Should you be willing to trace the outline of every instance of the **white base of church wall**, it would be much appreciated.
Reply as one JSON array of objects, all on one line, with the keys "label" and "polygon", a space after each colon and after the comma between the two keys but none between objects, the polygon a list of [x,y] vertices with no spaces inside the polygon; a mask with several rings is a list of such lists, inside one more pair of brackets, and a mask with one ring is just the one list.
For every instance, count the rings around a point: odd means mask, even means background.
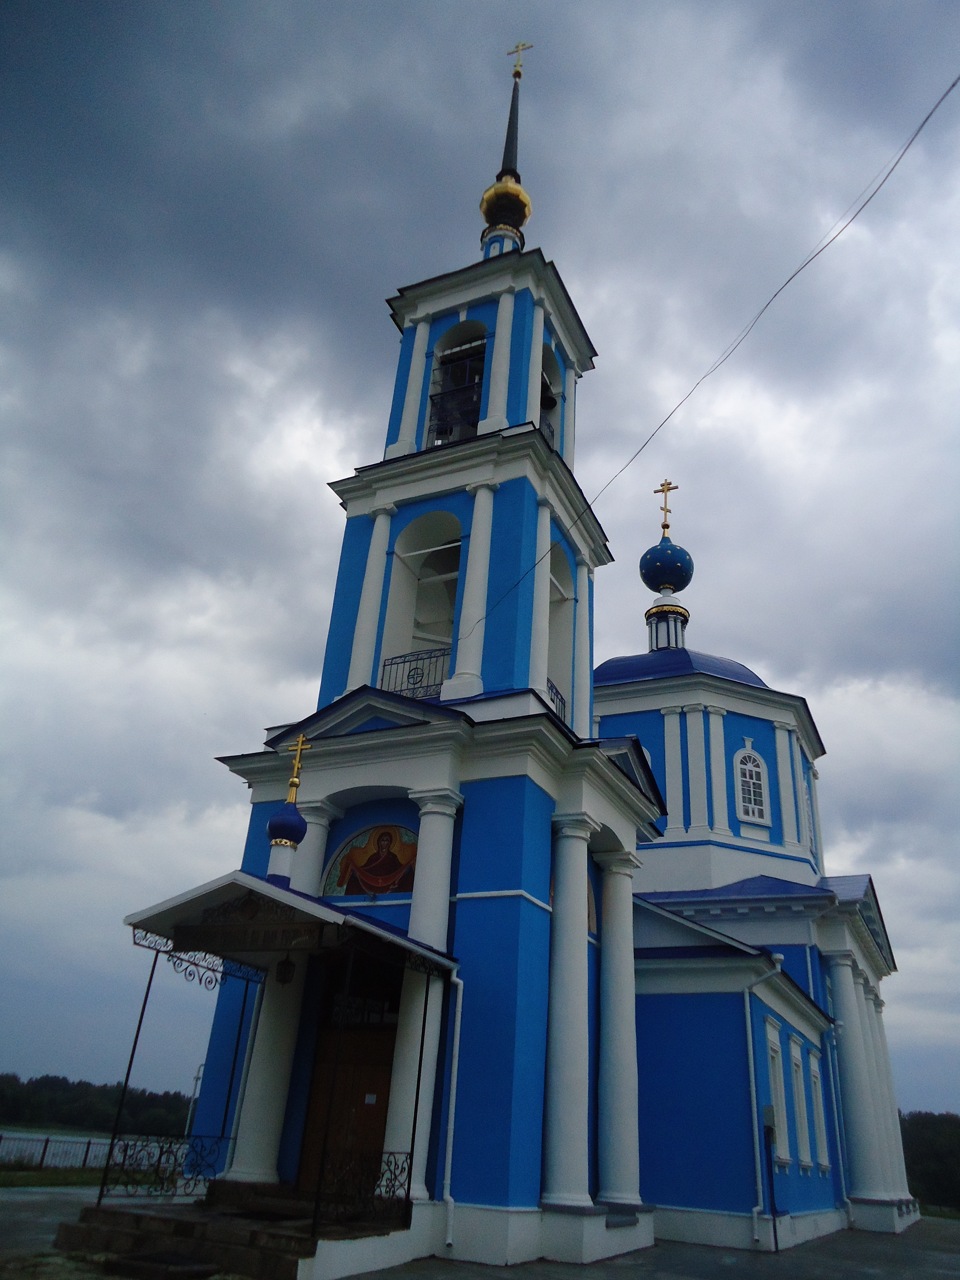
[{"label": "white base of church wall", "polygon": [[336,1280],[396,1266],[421,1258],[443,1253],[444,1205],[432,1202],[414,1202],[410,1229],[391,1232],[387,1235],[340,1241],[320,1240],[314,1257],[301,1260],[297,1272],[298,1280]]},{"label": "white base of church wall", "polygon": [[[544,1257],[556,1262],[589,1263],[654,1245],[653,1212],[642,1210],[633,1224],[630,1214],[609,1218],[604,1210],[586,1214],[534,1209],[511,1209],[487,1206],[456,1205],[449,1220],[446,1206],[438,1202],[413,1202],[410,1230],[392,1232],[386,1235],[343,1241],[320,1240],[315,1257],[300,1261],[297,1280],[334,1280],[384,1269],[429,1256],[501,1266],[532,1261]],[[446,1245],[448,1220],[451,1224],[452,1244]]]},{"label": "white base of church wall", "polygon": [[[657,1206],[655,1213],[655,1235],[659,1239],[740,1249],[771,1251],[776,1247],[772,1220],[766,1214],[757,1218],[756,1233],[759,1239],[754,1238],[753,1215]],[[777,1218],[776,1242],[781,1250],[845,1229],[848,1225],[846,1211],[835,1209],[796,1215],[782,1215]]]},{"label": "white base of church wall", "polygon": [[851,1197],[852,1223],[855,1229],[887,1233],[899,1233],[920,1219],[920,1212],[918,1202],[910,1198],[891,1200],[876,1200]]}]

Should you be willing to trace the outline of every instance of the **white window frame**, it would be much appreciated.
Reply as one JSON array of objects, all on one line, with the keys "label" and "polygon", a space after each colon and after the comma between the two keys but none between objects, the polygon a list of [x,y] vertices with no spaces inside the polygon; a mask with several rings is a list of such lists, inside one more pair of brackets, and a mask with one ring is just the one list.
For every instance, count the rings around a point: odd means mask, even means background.
[{"label": "white window frame", "polygon": [[[771,806],[771,796],[767,766],[759,752],[755,749],[751,738],[744,738],[744,746],[734,754],[733,764],[735,799],[738,819],[744,824],[772,827]],[[758,777],[749,780],[754,786],[759,785],[761,805],[745,801],[743,793],[743,780],[741,776],[741,769],[748,758],[751,763],[747,767],[756,769]]]},{"label": "white window frame", "polygon": [[821,1171],[827,1172],[830,1167],[826,1125],[826,1114],[820,1054],[811,1050],[810,1058],[811,1094],[813,1105],[814,1131],[817,1163]]},{"label": "white window frame", "polygon": [[766,1028],[768,1071],[776,1134],[774,1149],[775,1162],[784,1165],[791,1163],[788,1121],[784,1077],[784,1065],[780,1039],[780,1023],[770,1017],[766,1017]]},{"label": "white window frame", "polygon": [[811,1154],[809,1119],[804,1078],[803,1057],[803,1043],[799,1036],[791,1035],[790,1040],[791,1075],[797,1142],[798,1158],[801,1168],[809,1170],[813,1165]]}]

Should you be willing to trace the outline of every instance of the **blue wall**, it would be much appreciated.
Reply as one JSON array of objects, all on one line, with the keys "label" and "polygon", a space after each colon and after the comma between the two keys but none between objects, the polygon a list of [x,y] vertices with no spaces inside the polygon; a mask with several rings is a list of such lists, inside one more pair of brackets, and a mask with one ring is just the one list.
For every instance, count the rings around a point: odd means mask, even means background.
[{"label": "blue wall", "polygon": [[[544,908],[518,896],[462,898],[456,903],[452,949],[460,961],[464,990],[452,1195],[472,1203],[533,1207],[540,1203],[543,1107],[549,961],[550,915]],[[522,889],[542,903],[549,899],[552,799],[528,779],[517,777],[463,784],[464,802],[457,886],[458,894]]]},{"label": "blue wall", "polygon": [[639,1073],[641,1197],[647,1203],[748,1213],[756,1201],[745,1021],[742,996],[738,993],[720,994],[642,995],[637,998],[638,1069]]},{"label": "blue wall", "polygon": [[345,527],[325,654],[318,704],[322,708],[340,696],[346,687],[353,639],[370,542],[372,537],[374,522],[370,516],[359,516],[348,520]]},{"label": "blue wall", "polygon": [[533,567],[536,557],[537,495],[527,480],[519,479],[503,483],[495,495],[488,584],[482,677],[485,693],[528,688],[534,580]]}]

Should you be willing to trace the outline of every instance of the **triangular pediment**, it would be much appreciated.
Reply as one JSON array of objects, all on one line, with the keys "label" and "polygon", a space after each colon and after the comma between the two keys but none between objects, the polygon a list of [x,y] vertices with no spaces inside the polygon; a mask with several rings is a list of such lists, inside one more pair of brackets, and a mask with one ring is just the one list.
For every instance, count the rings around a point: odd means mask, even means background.
[{"label": "triangular pediment", "polygon": [[294,740],[302,733],[307,740],[314,740],[371,732],[404,729],[419,725],[448,724],[466,720],[463,713],[423,699],[414,699],[363,686],[300,721],[271,732],[264,745],[275,750]]}]

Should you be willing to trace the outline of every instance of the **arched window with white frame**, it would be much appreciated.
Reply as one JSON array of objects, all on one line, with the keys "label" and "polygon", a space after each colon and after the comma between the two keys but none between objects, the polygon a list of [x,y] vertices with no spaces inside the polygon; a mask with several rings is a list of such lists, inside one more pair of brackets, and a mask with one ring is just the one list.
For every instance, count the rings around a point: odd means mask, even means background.
[{"label": "arched window with white frame", "polygon": [[770,811],[770,794],[766,764],[753,746],[752,738],[744,738],[744,747],[734,755],[734,772],[737,816],[743,823],[772,826]]}]

